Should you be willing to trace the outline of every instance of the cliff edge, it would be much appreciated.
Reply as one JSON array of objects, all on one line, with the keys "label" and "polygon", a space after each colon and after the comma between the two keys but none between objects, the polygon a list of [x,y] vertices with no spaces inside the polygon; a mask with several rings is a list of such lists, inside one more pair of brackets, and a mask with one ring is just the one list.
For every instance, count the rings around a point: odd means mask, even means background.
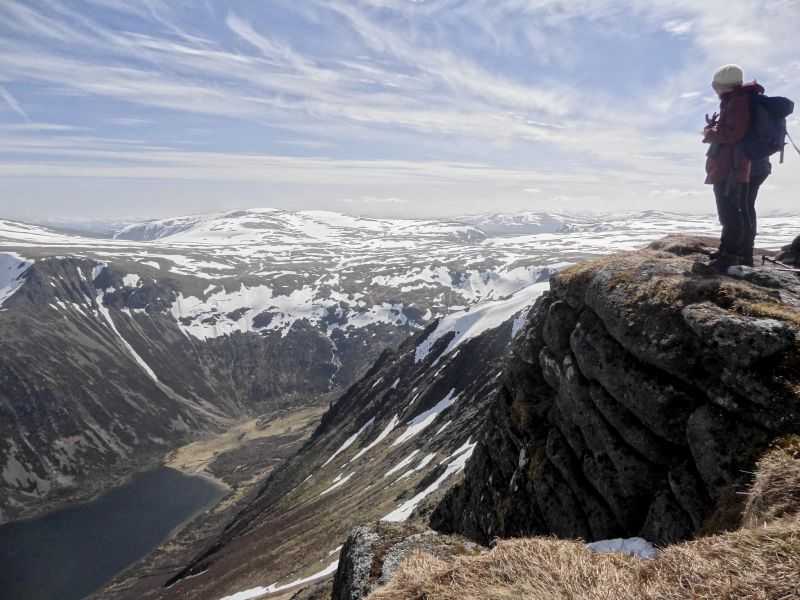
[{"label": "cliff edge", "polygon": [[712,240],[670,236],[636,252],[622,253],[568,267],[551,279],[551,292],[537,302],[508,362],[481,439],[466,470],[464,482],[451,490],[432,515],[431,525],[440,532],[459,533],[485,544],[496,537],[546,534],[591,540],[638,536],[664,544],[737,527],[744,507],[744,495],[757,459],[776,438],[800,431],[800,279],[793,273],[763,268],[734,267],[722,275],[707,266]]}]

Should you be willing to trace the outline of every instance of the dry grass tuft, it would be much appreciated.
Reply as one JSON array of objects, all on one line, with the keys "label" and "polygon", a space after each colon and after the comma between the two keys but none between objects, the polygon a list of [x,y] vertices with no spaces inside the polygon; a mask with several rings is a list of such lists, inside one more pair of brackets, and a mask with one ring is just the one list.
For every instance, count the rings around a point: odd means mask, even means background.
[{"label": "dry grass tuft", "polygon": [[743,520],[744,526],[755,526],[770,522],[788,515],[800,513],[800,436],[795,435],[779,439],[773,444],[773,448],[758,461],[755,479],[749,491]]},{"label": "dry grass tuft", "polygon": [[741,305],[744,313],[757,317],[774,319],[790,323],[796,327],[800,327],[800,312],[795,308],[784,305],[775,300],[770,298],[769,300],[744,302]]},{"label": "dry grass tuft", "polygon": [[599,554],[588,550],[582,542],[543,538],[533,538],[502,541],[490,552],[476,557],[460,556],[446,562],[423,553],[415,553],[404,563],[389,585],[369,596],[370,600],[507,600],[523,598],[533,600],[570,600],[643,599],[676,600],[689,598],[762,599],[786,600],[800,597],[800,435],[778,440],[759,462],[755,480],[748,494],[744,527],[737,531],[666,547],[657,558],[650,561],[618,554]]},{"label": "dry grass tuft", "polygon": [[717,249],[720,240],[711,237],[701,236],[690,236],[683,234],[670,234],[660,240],[651,243],[646,247],[649,249],[667,252],[680,256],[693,254],[698,255],[706,255],[713,250]]},{"label": "dry grass tuft", "polygon": [[423,553],[414,554],[408,559],[389,585],[370,596],[370,600],[424,599],[453,600],[483,599],[487,600],[538,599],[568,599],[611,597],[602,595],[613,589],[627,589],[634,581],[635,570],[631,558],[619,555],[590,553],[581,542],[541,538],[528,538],[500,542],[492,552],[476,557],[460,557],[451,563],[438,560]]}]

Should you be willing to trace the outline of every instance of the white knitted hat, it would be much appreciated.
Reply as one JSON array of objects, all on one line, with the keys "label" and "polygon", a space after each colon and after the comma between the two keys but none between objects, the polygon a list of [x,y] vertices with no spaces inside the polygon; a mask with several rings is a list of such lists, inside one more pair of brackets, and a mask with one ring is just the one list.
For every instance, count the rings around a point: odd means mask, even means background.
[{"label": "white knitted hat", "polygon": [[720,68],[714,75],[712,83],[723,86],[733,86],[742,84],[744,78],[742,69],[737,65],[731,63]]}]

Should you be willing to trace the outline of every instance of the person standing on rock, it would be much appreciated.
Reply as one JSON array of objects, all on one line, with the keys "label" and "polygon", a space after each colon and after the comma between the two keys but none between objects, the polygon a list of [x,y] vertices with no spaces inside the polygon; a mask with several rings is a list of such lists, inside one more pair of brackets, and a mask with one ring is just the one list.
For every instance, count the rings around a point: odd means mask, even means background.
[{"label": "person standing on rock", "polygon": [[[756,230],[755,217],[755,199],[758,190],[755,186],[752,194],[748,194],[748,185],[751,180],[751,161],[744,153],[740,144],[749,129],[751,117],[750,101],[752,93],[763,93],[764,89],[756,81],[743,85],[743,71],[738,65],[730,64],[722,67],[714,75],[711,85],[720,100],[719,113],[707,118],[707,125],[703,131],[703,142],[710,144],[707,154],[705,183],[713,185],[719,222],[722,226],[719,250],[713,258],[718,266],[728,266],[745,263],[752,264],[752,248]],[[766,167],[760,163],[759,186],[770,172],[763,173]]]}]

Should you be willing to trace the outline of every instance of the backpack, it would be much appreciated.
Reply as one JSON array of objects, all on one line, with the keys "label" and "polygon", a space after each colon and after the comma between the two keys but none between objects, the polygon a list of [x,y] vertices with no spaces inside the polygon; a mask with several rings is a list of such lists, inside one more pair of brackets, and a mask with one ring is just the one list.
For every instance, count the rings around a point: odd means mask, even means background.
[{"label": "backpack", "polygon": [[786,125],[786,117],[794,111],[794,102],[784,97],[771,97],[753,92],[751,99],[751,123],[743,141],[743,149],[746,156],[752,161],[762,160],[780,151],[780,163],[783,163],[787,132]]}]

